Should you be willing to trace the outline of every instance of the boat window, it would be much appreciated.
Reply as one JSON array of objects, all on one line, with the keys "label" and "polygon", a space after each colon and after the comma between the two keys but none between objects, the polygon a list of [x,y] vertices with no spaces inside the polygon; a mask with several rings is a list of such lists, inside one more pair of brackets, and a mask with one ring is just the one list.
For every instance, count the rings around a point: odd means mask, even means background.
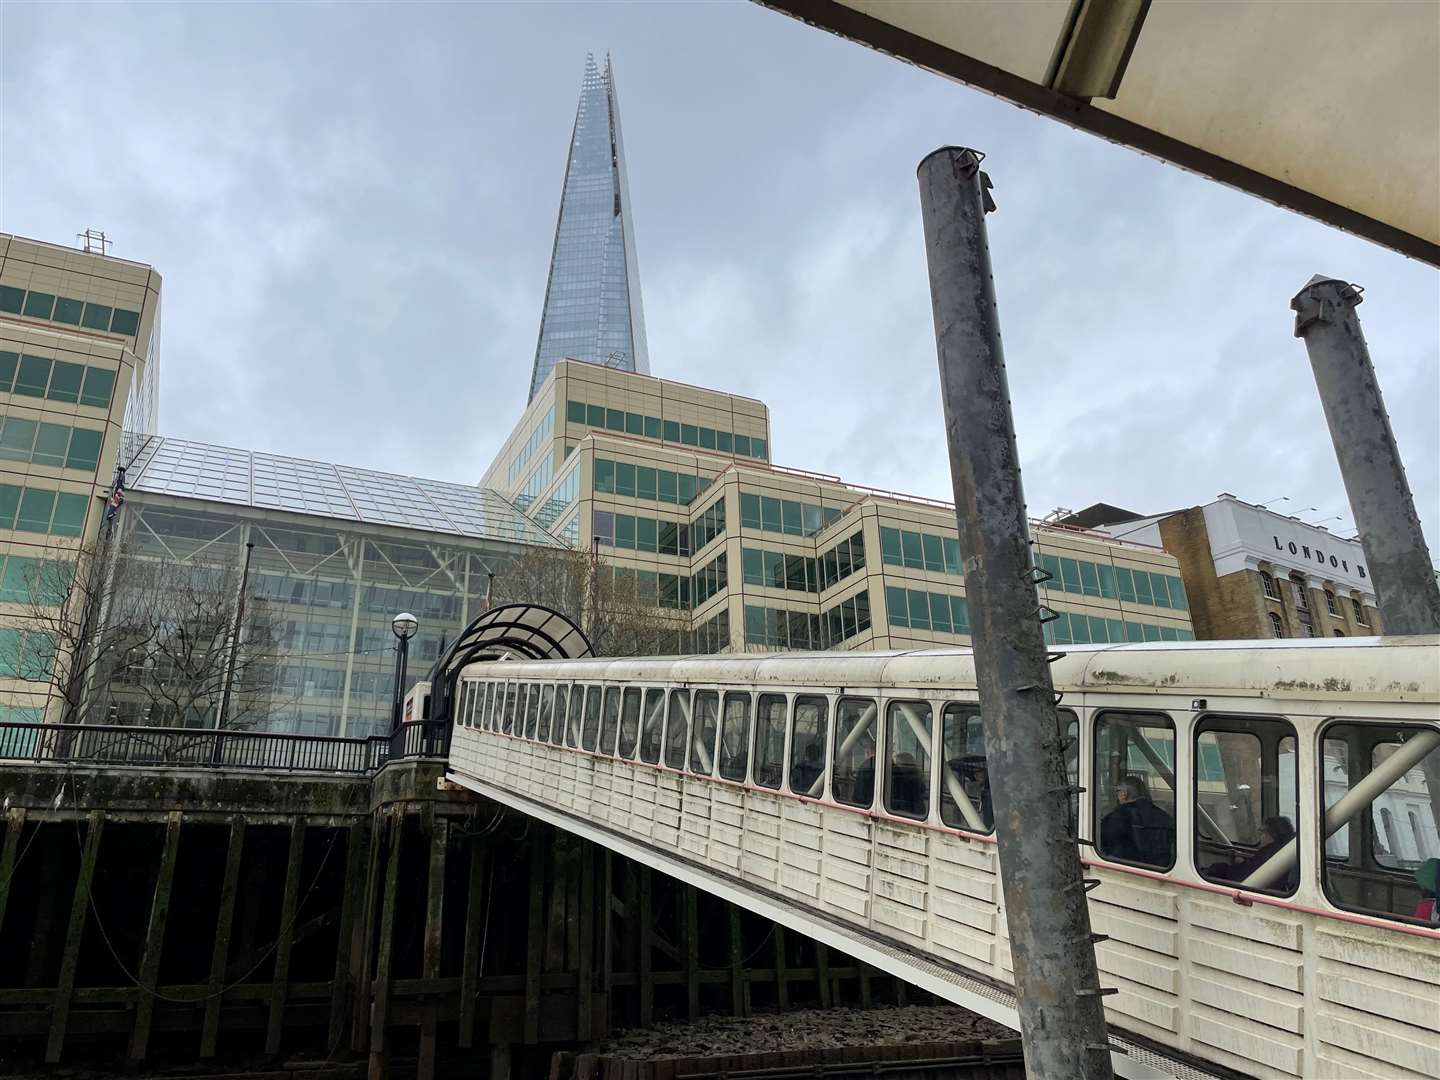
[{"label": "boat window", "polygon": [[675,769],[683,769],[689,740],[689,691],[672,690],[669,695],[669,710],[665,744],[665,765]]},{"label": "boat window", "polygon": [[784,763],[785,723],[786,701],[784,695],[762,694],[758,699],[755,729],[753,781],[760,786],[777,789],[782,785]]},{"label": "boat window", "polygon": [[1071,788],[1070,803],[1070,822],[1072,833],[1078,835],[1079,829],[1079,813],[1080,783],[1079,778],[1080,734],[1078,716],[1069,710],[1058,710],[1058,718],[1063,725],[1064,737],[1064,754],[1067,778]]},{"label": "boat window", "polygon": [[540,690],[540,684],[530,684],[530,690],[525,715],[525,721],[524,738],[533,739],[536,733],[539,708]]},{"label": "boat window", "polygon": [[1100,713],[1095,722],[1095,782],[1096,850],[1107,860],[1167,871],[1174,865],[1176,784],[1174,725],[1164,713]]},{"label": "boat window", "polygon": [[563,743],[569,696],[569,684],[562,683],[557,686],[552,729],[550,735],[551,744],[558,745]]},{"label": "boat window", "polygon": [[689,768],[693,773],[709,777],[714,771],[715,753],[715,743],[718,727],[719,695],[713,691],[699,691],[695,693]]},{"label": "boat window", "polygon": [[872,805],[875,785],[875,761],[877,722],[877,710],[874,700],[843,698],[838,702],[834,737],[835,745],[831,782],[833,798],[842,804],[869,809]]},{"label": "boat window", "polygon": [[506,685],[503,717],[502,724],[502,733],[511,734],[514,729],[515,711],[517,695],[517,684],[509,681]]},{"label": "boat window", "polygon": [[539,719],[535,737],[540,741],[548,741],[552,722],[554,698],[554,686],[548,683],[543,686],[540,700]]},{"label": "boat window", "polygon": [[641,700],[641,691],[637,688],[626,688],[623,695],[622,711],[618,744],[618,753],[621,758],[632,759],[635,752],[638,734]]},{"label": "boat window", "polygon": [[1440,927],[1436,896],[1440,889],[1440,823],[1436,817],[1440,798],[1440,729],[1391,723],[1333,723],[1323,730],[1320,781],[1325,796],[1323,886],[1331,903],[1348,910]]},{"label": "boat window", "polygon": [[602,691],[600,687],[592,685],[586,688],[585,705],[582,734],[582,749],[589,751],[595,751],[598,734],[602,699]]},{"label": "boat window", "polygon": [[572,685],[568,720],[565,735],[565,745],[577,749],[580,743],[581,724],[584,708],[585,687],[577,683]]},{"label": "boat window", "polygon": [[723,719],[721,728],[719,774],[725,779],[742,782],[746,779],[748,765],[750,697],[748,693],[729,692],[725,694]]},{"label": "boat window", "polygon": [[471,685],[471,689],[466,718],[466,725],[473,728],[475,724],[475,718],[480,704],[483,700],[485,688],[483,684],[476,682]]},{"label": "boat window", "polygon": [[651,764],[657,764],[660,758],[661,744],[663,732],[663,714],[665,695],[661,689],[648,689],[645,693],[640,750],[641,761]]},{"label": "boat window", "polygon": [[820,696],[796,696],[792,715],[790,785],[791,793],[809,798],[820,798],[824,790],[824,773],[828,716],[828,701]]},{"label": "boat window", "polygon": [[616,687],[605,688],[602,722],[598,747],[601,753],[613,755],[615,751],[619,720],[621,690]]},{"label": "boat window", "polygon": [[485,698],[482,706],[483,712],[481,723],[483,729],[489,731],[493,730],[493,715],[496,705],[497,695],[497,684],[492,681],[486,683],[485,692]]},{"label": "boat window", "polygon": [[922,820],[928,817],[930,802],[930,774],[932,708],[927,702],[890,702],[886,716],[886,778],[884,795],[885,807],[890,813]]},{"label": "boat window", "polygon": [[1294,730],[1288,722],[1270,717],[1204,716],[1195,728],[1193,808],[1195,869],[1207,880],[1280,895],[1292,895],[1299,881],[1298,845],[1295,812],[1298,796]]},{"label": "boat window", "polygon": [[994,819],[981,716],[978,705],[951,703],[945,707],[942,717],[941,758],[941,780],[939,788],[939,809],[942,822],[954,828],[983,833],[993,832]]},{"label": "boat window", "polygon": [[524,732],[526,708],[529,698],[530,684],[521,682],[518,686],[518,700],[515,712],[515,718],[513,733],[516,737],[524,737]]}]

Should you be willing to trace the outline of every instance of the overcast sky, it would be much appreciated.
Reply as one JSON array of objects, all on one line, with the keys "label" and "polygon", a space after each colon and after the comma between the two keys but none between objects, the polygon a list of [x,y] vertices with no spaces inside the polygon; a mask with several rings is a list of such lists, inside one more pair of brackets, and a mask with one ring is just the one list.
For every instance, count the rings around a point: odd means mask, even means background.
[{"label": "overcast sky", "polygon": [[86,226],[107,230],[117,255],[154,264],[163,276],[161,432],[175,436],[474,483],[525,405],[568,142],[587,49],[614,55],[653,374],[762,398],[771,407],[773,460],[876,486],[949,498],[915,165],[935,146],[958,142],[985,150],[999,208],[988,224],[1030,512],[1108,501],[1146,512],[1195,504],[1226,490],[1253,502],[1287,496],[1308,521],[1350,515],[1302,342],[1292,336],[1291,298],[1316,271],[1365,285],[1361,316],[1433,552],[1440,540],[1440,296],[1435,270],[746,3],[528,5],[60,5],[9,3],[0,16],[0,228],[67,245]]}]

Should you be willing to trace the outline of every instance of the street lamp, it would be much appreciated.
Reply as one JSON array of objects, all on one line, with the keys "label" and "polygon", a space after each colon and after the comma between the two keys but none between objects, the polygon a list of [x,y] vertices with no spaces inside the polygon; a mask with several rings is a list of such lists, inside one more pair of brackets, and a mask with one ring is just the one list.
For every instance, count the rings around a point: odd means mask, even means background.
[{"label": "street lamp", "polygon": [[402,717],[402,705],[408,656],[408,642],[418,629],[418,618],[409,612],[403,612],[392,619],[391,628],[397,639],[395,677],[392,711],[392,731],[398,730]]}]

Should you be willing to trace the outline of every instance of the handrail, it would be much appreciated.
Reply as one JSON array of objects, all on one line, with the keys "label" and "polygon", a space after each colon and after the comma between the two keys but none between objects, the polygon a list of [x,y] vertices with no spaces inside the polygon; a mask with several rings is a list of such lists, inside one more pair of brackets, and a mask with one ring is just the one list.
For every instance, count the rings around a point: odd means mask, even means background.
[{"label": "handrail", "polygon": [[404,721],[392,734],[363,737],[328,736],[248,730],[142,726],[0,722],[0,767],[21,762],[61,762],[90,765],[120,765],[156,768],[214,768],[293,772],[314,772],[369,775],[393,760],[445,758],[448,752],[449,725],[432,721]]}]

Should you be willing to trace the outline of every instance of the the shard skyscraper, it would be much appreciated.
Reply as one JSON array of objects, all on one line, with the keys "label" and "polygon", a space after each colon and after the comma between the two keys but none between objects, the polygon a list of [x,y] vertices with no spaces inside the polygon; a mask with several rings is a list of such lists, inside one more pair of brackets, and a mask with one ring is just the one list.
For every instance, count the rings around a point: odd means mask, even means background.
[{"label": "the shard skyscraper", "polygon": [[588,57],[571,143],[529,396],[532,400],[557,361],[570,358],[647,374],[649,368],[619,114],[612,68],[608,57],[602,74],[592,56]]}]

